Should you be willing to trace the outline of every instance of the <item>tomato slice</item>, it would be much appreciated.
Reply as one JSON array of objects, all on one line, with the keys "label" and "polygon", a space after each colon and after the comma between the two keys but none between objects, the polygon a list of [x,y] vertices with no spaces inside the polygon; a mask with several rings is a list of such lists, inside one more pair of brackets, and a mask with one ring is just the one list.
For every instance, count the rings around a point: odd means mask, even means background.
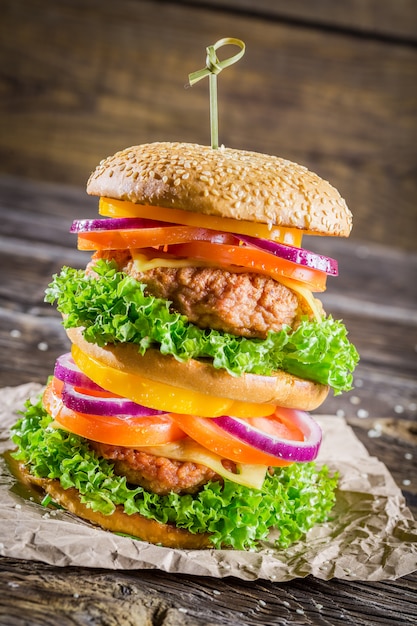
[{"label": "tomato slice", "polygon": [[130,202],[101,197],[99,203],[99,213],[104,216],[111,217],[140,217],[160,220],[173,223],[206,228],[233,233],[246,234],[255,237],[288,244],[301,248],[303,231],[295,228],[287,228],[248,221],[203,214],[195,212],[178,209],[135,204]]},{"label": "tomato slice", "polygon": [[[188,436],[218,455],[238,463],[259,464],[277,466],[286,466],[292,464],[255,448],[226,432],[209,419],[194,415],[183,415],[172,413],[171,417]],[[303,441],[303,433],[288,420],[283,421],[279,415],[279,408],[272,415],[265,417],[248,419],[251,425],[267,433],[285,439],[296,441]]]},{"label": "tomato slice", "polygon": [[207,241],[230,242],[234,239],[232,235],[203,228],[196,228],[188,226],[179,225],[175,226],[165,226],[159,227],[106,230],[95,230],[78,233],[78,249],[83,250],[114,250],[160,246],[193,241]]},{"label": "tomato slice", "polygon": [[325,272],[306,267],[277,257],[261,250],[250,247],[200,241],[168,246],[168,252],[177,256],[191,258],[198,260],[208,261],[236,271],[236,267],[242,267],[247,270],[265,274],[279,281],[280,277],[286,277],[304,284],[312,291],[324,291],[326,287],[327,276]]},{"label": "tomato slice", "polygon": [[244,402],[208,395],[197,391],[179,388],[168,384],[148,379],[144,377],[110,367],[82,352],[77,346],[72,345],[72,356],[79,369],[94,382],[105,389],[147,407],[164,411],[201,415],[205,417],[216,417],[226,414],[232,414],[238,417],[264,416],[271,413],[276,409],[274,405]]},{"label": "tomato slice", "polygon": [[[116,398],[114,397],[122,398],[111,392],[103,390],[88,389],[78,386],[74,386],[75,391],[80,393],[99,398]],[[53,390],[56,394],[61,395],[64,387],[64,382],[60,380],[54,376],[51,380],[51,385]]]},{"label": "tomato slice", "polygon": [[107,444],[131,447],[154,446],[169,443],[183,438],[185,434],[168,414],[148,417],[133,418],[102,416],[79,413],[68,408],[62,403],[61,395],[51,382],[46,388],[43,397],[43,406],[59,425],[73,433],[91,440]]}]

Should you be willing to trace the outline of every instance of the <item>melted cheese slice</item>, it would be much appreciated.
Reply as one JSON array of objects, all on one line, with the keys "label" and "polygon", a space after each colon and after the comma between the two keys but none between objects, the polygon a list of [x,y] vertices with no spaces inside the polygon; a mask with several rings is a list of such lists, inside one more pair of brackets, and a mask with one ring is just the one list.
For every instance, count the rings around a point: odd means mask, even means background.
[{"label": "melted cheese slice", "polygon": [[187,461],[203,465],[211,469],[222,477],[241,485],[252,488],[261,489],[265,478],[267,467],[263,465],[241,464],[236,464],[236,473],[231,472],[223,466],[221,457],[205,448],[193,440],[188,437],[177,442],[156,446],[142,447],[137,449],[149,454],[160,456],[183,462]]},{"label": "melted cheese slice", "polygon": [[177,259],[173,258],[158,258],[160,257],[151,258],[136,250],[131,249],[130,251],[135,269],[139,272],[146,272],[161,267],[172,268],[191,267],[204,267],[208,265],[208,263],[201,262],[185,258],[181,258]]},{"label": "melted cheese slice", "polygon": [[314,317],[318,321],[322,321],[323,317],[321,303],[315,298],[310,290],[299,283],[299,282],[286,277],[280,277],[279,282],[293,291],[297,293],[298,296],[303,299],[311,311]]},{"label": "melted cheese slice", "polygon": [[275,225],[223,217],[199,213],[180,209],[168,208],[132,203],[128,201],[101,197],[99,203],[99,213],[104,216],[111,217],[139,217],[158,220],[172,223],[207,228],[227,232],[245,234],[256,237],[284,243],[298,247],[301,247],[303,234],[308,234],[308,231],[304,231],[297,228],[287,228]]}]

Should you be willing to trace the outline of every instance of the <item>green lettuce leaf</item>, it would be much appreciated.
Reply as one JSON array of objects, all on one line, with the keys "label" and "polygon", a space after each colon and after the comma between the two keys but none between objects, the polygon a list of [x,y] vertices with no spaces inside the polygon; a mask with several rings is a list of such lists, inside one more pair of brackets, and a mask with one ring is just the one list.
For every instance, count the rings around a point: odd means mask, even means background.
[{"label": "green lettuce leaf", "polygon": [[270,332],[266,339],[250,339],[215,330],[203,330],[188,322],[187,318],[170,310],[170,302],[145,294],[145,286],[131,277],[119,271],[114,263],[101,260],[94,266],[98,277],[87,276],[84,271],[64,267],[59,275],[54,275],[53,280],[46,291],[45,300],[52,304],[56,302],[59,311],[65,315],[64,324],[65,328],[84,327],[84,339],[99,346],[129,342],[136,344],[139,352],[143,354],[149,347],[159,347],[161,353],[172,355],[180,361],[196,358],[210,358],[215,368],[223,368],[236,377],[246,373],[269,375],[279,370],[326,385],[330,385],[336,394],[352,389],[352,375],[359,358],[355,347],[349,342],[344,324],[329,317],[321,321],[303,319],[295,331],[288,326],[278,332]]},{"label": "green lettuce leaf", "polygon": [[125,477],[115,476],[112,463],[100,458],[90,449],[87,440],[69,432],[51,427],[52,419],[43,408],[40,399],[34,403],[27,401],[25,410],[12,430],[12,438],[19,448],[14,454],[16,459],[28,465],[32,474],[44,478],[59,479],[64,488],[75,487],[81,495],[82,502],[95,511],[99,511],[106,515],[111,514],[117,505],[122,505],[127,514],[139,513],[146,517],[166,523],[172,523],[193,533],[212,532],[212,542],[215,547],[231,547],[237,549],[255,549],[259,542],[267,537],[272,527],[279,530],[276,546],[283,549],[303,537],[310,528],[329,519],[330,512],[334,504],[338,477],[331,475],[326,467],[319,469],[314,463],[296,464],[283,468],[277,468],[273,476],[268,475],[261,490],[246,488],[225,479],[224,485],[218,482],[210,482],[196,495],[176,495],[158,496],[139,487],[132,488],[126,482]]}]

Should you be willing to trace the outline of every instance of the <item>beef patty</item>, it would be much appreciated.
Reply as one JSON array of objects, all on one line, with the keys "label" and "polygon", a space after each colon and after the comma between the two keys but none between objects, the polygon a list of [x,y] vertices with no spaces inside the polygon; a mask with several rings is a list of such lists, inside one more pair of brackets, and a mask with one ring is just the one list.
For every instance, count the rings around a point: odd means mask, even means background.
[{"label": "beef patty", "polygon": [[171,301],[174,309],[187,317],[189,321],[201,328],[210,328],[240,336],[265,339],[269,331],[280,331],[285,324],[293,327],[302,314],[306,314],[296,294],[282,284],[267,276],[251,272],[231,272],[217,267],[158,267],[145,272],[138,271],[128,251],[101,251],[93,256],[91,269],[98,258],[114,259],[120,270],[146,284],[146,290],[148,294]]},{"label": "beef patty", "polygon": [[[90,442],[91,447],[96,451],[98,455],[113,462],[115,474],[126,476],[127,482],[135,485],[139,485],[148,490],[161,495],[165,495],[171,492],[180,493],[195,493],[206,483],[213,480],[222,480],[214,471],[205,466],[188,461],[179,461],[153,455],[136,449],[94,442]],[[233,471],[234,463],[225,461],[229,470]]]}]

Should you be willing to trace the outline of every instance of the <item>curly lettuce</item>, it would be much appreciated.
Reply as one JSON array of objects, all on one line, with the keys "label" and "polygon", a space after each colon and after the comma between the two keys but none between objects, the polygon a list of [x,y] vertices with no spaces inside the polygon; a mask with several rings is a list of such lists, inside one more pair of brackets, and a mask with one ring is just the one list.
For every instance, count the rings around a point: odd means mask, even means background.
[{"label": "curly lettuce", "polygon": [[278,332],[270,332],[266,339],[250,339],[211,329],[201,329],[189,322],[185,316],[171,310],[169,301],[146,295],[144,285],[133,278],[119,271],[113,262],[99,260],[94,268],[97,276],[88,275],[82,270],[64,267],[59,275],[54,275],[51,283],[46,290],[45,300],[52,304],[56,302],[58,310],[64,314],[64,328],[83,327],[84,339],[99,346],[129,342],[138,345],[138,351],[142,354],[150,347],[159,347],[161,353],[172,355],[180,361],[195,359],[211,359],[214,367],[226,369],[231,375],[238,376],[247,373],[270,375],[275,371],[279,370],[332,387],[336,395],[352,388],[352,373],[359,359],[356,349],[348,340],[346,328],[342,322],[335,320],[330,316],[320,321],[304,318],[295,330],[287,326]]},{"label": "curly lettuce", "polygon": [[115,475],[111,462],[99,457],[90,448],[86,439],[66,431],[51,427],[52,419],[44,409],[40,399],[34,403],[27,401],[25,410],[12,430],[12,438],[19,448],[13,457],[29,466],[31,474],[42,478],[59,479],[64,488],[74,487],[79,491],[82,502],[93,510],[109,516],[120,504],[128,515],[137,513],[164,523],[172,523],[193,533],[211,533],[213,547],[229,547],[242,550],[256,548],[259,541],[266,539],[272,527],[280,531],[275,545],[279,548],[285,548],[303,537],[307,531],[317,524],[326,521],[335,502],[335,492],[337,485],[337,476],[330,475],[327,467],[318,469],[314,463],[294,464],[284,468],[276,468],[272,476],[268,474],[261,490],[244,487],[227,480],[222,484],[218,482],[210,482],[197,494],[159,496],[140,488],[127,485],[125,477]]}]

